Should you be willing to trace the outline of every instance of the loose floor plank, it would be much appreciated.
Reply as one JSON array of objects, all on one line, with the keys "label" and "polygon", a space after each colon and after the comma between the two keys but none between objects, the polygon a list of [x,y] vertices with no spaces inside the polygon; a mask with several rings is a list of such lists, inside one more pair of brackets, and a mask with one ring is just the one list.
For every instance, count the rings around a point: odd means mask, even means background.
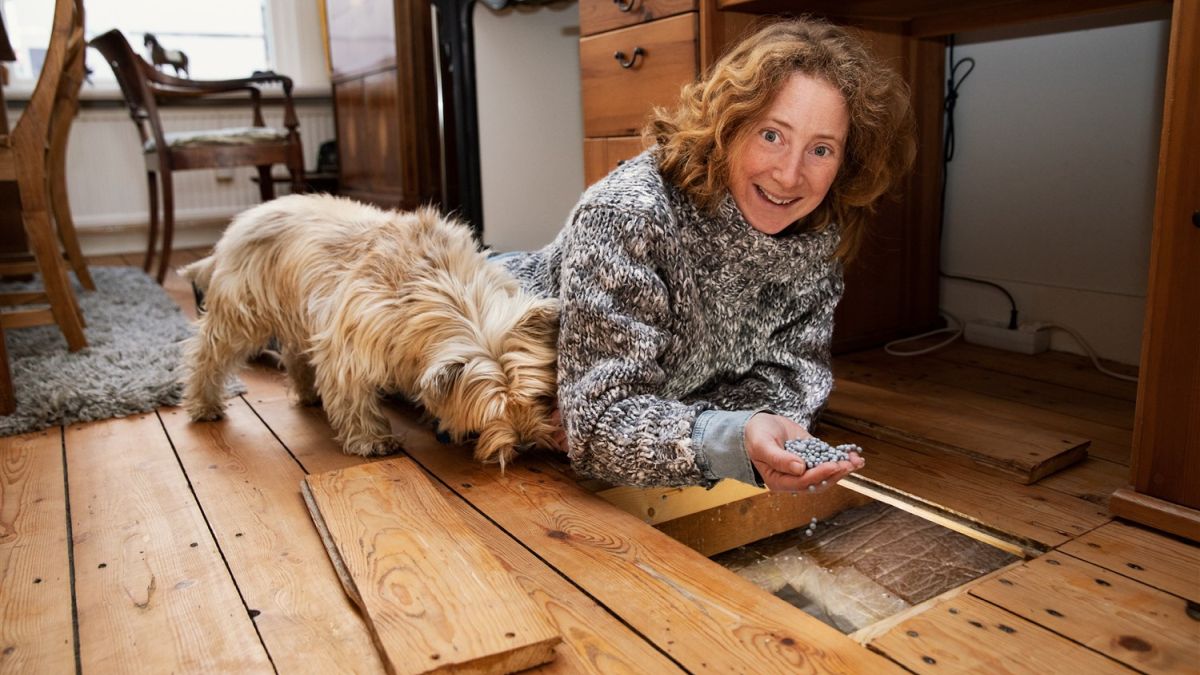
[{"label": "loose floor plank", "polygon": [[915,673],[977,673],[1023,675],[1072,672],[1100,675],[1110,673],[1128,674],[1134,672],[1116,662],[1061,637],[1035,624],[968,595],[959,595],[897,625],[870,643],[870,647],[886,655]]},{"label": "loose floor plank", "polygon": [[[881,364],[865,364],[835,358],[834,371],[836,382],[848,380],[879,387],[945,407],[951,407],[960,414],[972,415],[976,414],[1003,419],[1015,424],[1062,432],[1091,440],[1087,454],[1129,466],[1132,442],[1132,430],[1081,418],[1016,401],[1007,400],[926,379],[920,360],[896,358],[885,367]],[[1131,411],[1134,405],[1131,401],[1128,405]]]},{"label": "loose floor plank", "polygon": [[1040,480],[1036,485],[1080,498],[1105,508],[1114,490],[1130,483],[1130,467],[1095,457],[1089,457],[1083,461]]},{"label": "loose floor plank", "polygon": [[[551,617],[567,640],[557,647],[554,661],[535,670],[545,674],[596,673],[678,672],[677,666],[511,538],[499,530],[447,488],[439,483],[438,490],[526,591]],[[251,400],[256,411],[283,441],[309,472],[318,473],[355,466],[369,460],[344,454],[332,438],[332,432],[319,408],[298,408],[287,401],[282,380],[276,373],[258,369],[259,376],[251,376],[249,369],[243,371],[243,379],[256,396]]]},{"label": "loose floor plank", "polygon": [[61,430],[56,427],[49,430],[0,439],[0,672],[70,672],[74,670],[74,641],[71,608],[71,586],[62,454]]},{"label": "loose floor plank", "polygon": [[1028,484],[1085,458],[1089,439],[1009,421],[974,411],[966,415],[945,402],[936,403],[848,380],[841,380],[830,398],[824,418],[831,423],[883,440],[909,445],[915,444],[959,455]]},{"label": "loose floor plank", "polygon": [[[478,466],[464,451],[454,452],[422,433],[401,432],[407,434],[406,450],[428,470],[553,567],[590,594],[686,669],[766,673],[806,669],[818,672],[899,672],[895,665],[866,651],[846,636],[748,582],[581,488],[548,461],[527,457],[501,473],[497,467]],[[404,415],[392,415],[393,428],[410,423]]]},{"label": "loose floor plank", "polygon": [[334,576],[323,543],[312,526],[297,487],[305,473],[244,401],[234,398],[227,409],[225,421],[192,424],[180,408],[164,408],[159,413],[245,601],[255,613],[254,621],[279,672],[334,672],[381,673],[385,670],[374,648],[368,628]]},{"label": "loose floor plank", "polygon": [[176,672],[181,671],[274,672],[267,656],[155,414],[70,426],[65,433],[73,531],[80,656],[84,672]]},{"label": "loose floor plank", "polygon": [[832,444],[856,443],[865,449],[866,466],[858,472],[860,476],[1019,540],[1025,540],[1043,550],[1057,546],[1110,520],[1107,510],[1087,501],[1037,485],[1024,485],[946,460],[943,453],[909,449],[822,424],[817,427],[816,435]]},{"label": "loose floor plank", "polygon": [[307,476],[302,485],[312,516],[324,538],[347,589],[366,615],[389,673],[459,672],[508,674],[550,661],[561,638],[557,628],[495,558],[476,538],[432,485],[422,470],[405,457]]},{"label": "loose floor plank", "polygon": [[[957,341],[946,349],[931,353],[930,357],[945,361],[1004,373],[1038,381],[1122,399],[1132,402],[1136,401],[1137,383],[1112,377],[1100,372],[1087,356],[1057,351],[1049,351],[1031,356]],[[1106,368],[1125,375],[1137,376],[1139,368],[1110,361],[1102,361]]]},{"label": "loose floor plank", "polygon": [[970,593],[1145,673],[1179,673],[1195,668],[1200,651],[1200,623],[1188,615],[1188,601],[1064,554],[1053,552],[1030,561],[996,578],[973,587]]},{"label": "loose floor plank", "polygon": [[1058,550],[1132,579],[1200,604],[1200,547],[1139,527],[1113,521],[1061,546]]},{"label": "loose floor plank", "polygon": [[874,366],[884,369],[894,369],[907,375],[1001,399],[1038,407],[1087,420],[1132,430],[1134,410],[1126,400],[1004,373],[951,363],[937,359],[921,359],[919,363],[909,359],[890,356],[880,350],[841,355],[839,359],[848,362]]}]

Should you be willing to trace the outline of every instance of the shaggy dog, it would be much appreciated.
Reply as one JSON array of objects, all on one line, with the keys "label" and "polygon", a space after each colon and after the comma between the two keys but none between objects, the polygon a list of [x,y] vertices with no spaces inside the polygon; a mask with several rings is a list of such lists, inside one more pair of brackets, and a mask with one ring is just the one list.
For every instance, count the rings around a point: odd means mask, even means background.
[{"label": "shaggy dog", "polygon": [[558,321],[557,303],[525,294],[510,275],[478,250],[467,226],[440,218],[435,211],[387,212],[348,200],[324,195],[292,195],[263,204],[237,216],[217,244],[212,255],[179,271],[206,292],[198,333],[185,348],[190,369],[185,388],[186,409],[194,421],[222,417],[225,376],[275,336],[293,389],[303,404],[322,402],[332,427],[347,453],[365,456],[384,454],[400,449],[378,400],[381,392],[398,392],[424,407],[456,442],[477,432],[475,456],[482,461],[508,462],[518,449],[529,446],[554,447],[555,424],[550,421],[556,398],[555,349]]}]

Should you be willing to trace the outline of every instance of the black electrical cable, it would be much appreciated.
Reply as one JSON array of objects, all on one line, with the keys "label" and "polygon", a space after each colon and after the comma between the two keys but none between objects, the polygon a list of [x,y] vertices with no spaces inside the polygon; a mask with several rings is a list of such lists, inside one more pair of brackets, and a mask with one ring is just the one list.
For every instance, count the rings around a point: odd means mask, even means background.
[{"label": "black electrical cable", "polygon": [[[954,36],[950,35],[947,40],[949,53],[950,71],[947,81],[944,106],[945,116],[945,130],[943,148],[943,169],[940,202],[939,239],[941,239],[944,226],[949,164],[952,160],[955,152],[954,112],[957,102],[959,88],[975,68],[975,60],[968,56],[958,61],[954,61]],[[1010,317],[1008,327],[1015,330],[1018,326],[1018,313],[1015,300],[1007,290],[998,284],[984,280],[949,274],[939,270],[939,274],[943,277],[990,286],[1000,290],[1007,298],[1011,306]],[[966,68],[962,74],[958,75],[960,67]]]}]

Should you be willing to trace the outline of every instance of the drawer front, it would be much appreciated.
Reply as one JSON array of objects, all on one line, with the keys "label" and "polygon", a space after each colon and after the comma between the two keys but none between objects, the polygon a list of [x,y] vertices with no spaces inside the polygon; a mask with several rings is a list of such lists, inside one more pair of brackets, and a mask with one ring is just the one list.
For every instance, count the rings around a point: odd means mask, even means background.
[{"label": "drawer front", "polygon": [[[580,39],[580,58],[584,133],[587,137],[632,135],[640,132],[652,107],[676,105],[681,87],[696,78],[698,65],[695,12]],[[618,52],[625,62],[629,67],[623,67]]]},{"label": "drawer front", "polygon": [[697,10],[697,0],[580,0],[579,6],[581,35],[586,36]]}]

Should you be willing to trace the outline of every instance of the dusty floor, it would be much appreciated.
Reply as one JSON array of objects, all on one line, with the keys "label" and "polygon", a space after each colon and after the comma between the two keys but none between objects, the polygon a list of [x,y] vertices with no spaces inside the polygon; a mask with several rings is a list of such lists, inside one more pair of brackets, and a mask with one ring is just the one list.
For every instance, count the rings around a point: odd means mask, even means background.
[{"label": "dusty floor", "polygon": [[847,510],[813,527],[811,536],[805,528],[789,531],[714,557],[717,562],[786,601],[845,633],[853,632],[1015,561],[1015,556],[891,506],[878,502]]}]

